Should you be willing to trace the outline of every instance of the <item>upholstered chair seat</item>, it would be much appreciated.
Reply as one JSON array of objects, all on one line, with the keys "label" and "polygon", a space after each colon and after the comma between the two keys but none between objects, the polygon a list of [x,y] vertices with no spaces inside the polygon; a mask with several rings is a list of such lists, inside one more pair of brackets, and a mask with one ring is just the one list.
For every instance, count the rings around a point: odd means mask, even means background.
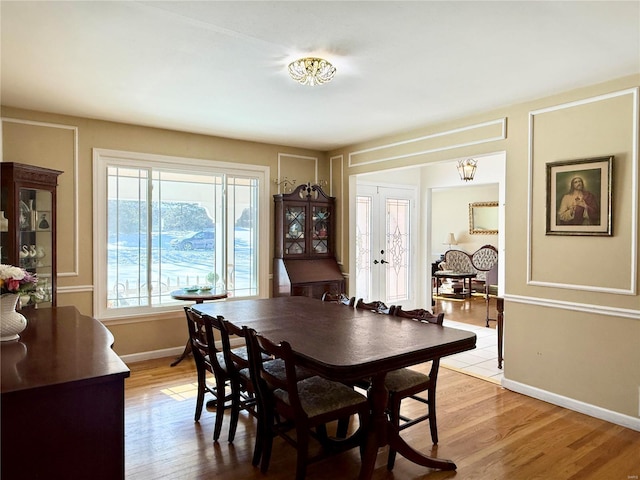
[{"label": "upholstered chair seat", "polygon": [[[315,376],[300,381],[297,385],[299,395],[302,408],[309,417],[316,417],[336,410],[361,405],[364,396],[343,384],[327,380],[321,377]],[[272,395],[286,404],[290,404],[289,395],[287,391],[280,389],[276,389]]]},{"label": "upholstered chair seat", "polygon": [[[429,376],[419,372],[406,368],[392,371],[388,373],[385,378],[385,385],[390,393],[406,390],[418,387],[427,387],[430,381]],[[420,388],[421,391],[427,388]]]}]

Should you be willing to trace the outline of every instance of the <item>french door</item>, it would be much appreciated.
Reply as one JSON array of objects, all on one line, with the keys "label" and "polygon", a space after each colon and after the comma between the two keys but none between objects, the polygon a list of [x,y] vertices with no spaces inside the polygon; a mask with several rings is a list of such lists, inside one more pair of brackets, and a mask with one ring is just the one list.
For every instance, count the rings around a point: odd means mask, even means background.
[{"label": "french door", "polygon": [[390,187],[358,184],[356,199],[356,296],[366,301],[381,300],[388,305],[399,304],[410,306],[414,303],[414,283],[415,273],[412,268],[414,252],[413,241],[415,202],[415,190],[408,188]]}]

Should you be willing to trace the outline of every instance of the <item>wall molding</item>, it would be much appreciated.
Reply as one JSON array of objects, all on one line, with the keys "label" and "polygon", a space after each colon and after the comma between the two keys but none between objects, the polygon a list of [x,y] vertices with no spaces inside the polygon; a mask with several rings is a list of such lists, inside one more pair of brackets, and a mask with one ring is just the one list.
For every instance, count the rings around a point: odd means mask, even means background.
[{"label": "wall molding", "polygon": [[72,131],[73,135],[73,170],[72,174],[73,178],[73,237],[74,241],[72,262],[73,264],[73,271],[69,272],[57,272],[57,277],[75,277],[79,276],[79,214],[78,210],[79,200],[78,182],[79,128],[76,126],[46,122],[28,120],[6,117],[2,117],[0,121],[5,122],[43,127],[63,129]]},{"label": "wall molding", "polygon": [[58,294],[82,293],[95,291],[93,285],[74,285],[76,286],[57,287],[56,290]]},{"label": "wall molding", "polygon": [[640,310],[628,309],[591,304],[572,302],[542,298],[525,296],[505,294],[504,298],[506,301],[543,307],[581,312],[599,315],[627,318],[635,320],[640,320]]},{"label": "wall molding", "polygon": [[[314,179],[313,183],[317,185],[318,179],[318,157],[306,156],[293,154],[283,153],[278,152],[277,161],[277,180],[280,181],[281,177],[281,164],[282,160],[286,157],[291,158],[302,160],[309,160],[315,162],[314,171]],[[304,181],[299,181],[298,184],[293,186],[292,190],[304,182],[306,184],[306,180]],[[279,183],[277,186],[277,193],[281,194]]]},{"label": "wall molding", "polygon": [[[392,143],[386,144],[349,153],[348,167],[362,166],[381,162],[394,160],[470,146],[502,140],[506,140],[506,116],[499,119],[476,124]],[[396,148],[415,143],[416,150],[409,153],[393,153]],[[473,135],[474,139],[466,139],[461,137],[462,134]],[[361,162],[356,159],[362,157]]]},{"label": "wall molding", "polygon": [[330,157],[329,161],[330,171],[329,176],[331,180],[329,194],[331,196],[335,196],[333,190],[334,186],[333,181],[333,167],[334,161],[339,162],[339,170],[338,174],[340,181],[339,185],[340,191],[339,200],[340,198],[340,223],[339,227],[340,235],[340,254],[337,256],[341,259],[344,258],[344,217],[345,219],[344,210],[345,201],[344,196],[344,157],[342,154],[336,156]]},{"label": "wall molding", "polygon": [[640,419],[606,409],[574,399],[560,395],[525,384],[504,378],[501,383],[503,387],[509,390],[574,411],[637,431],[640,431]]},{"label": "wall molding", "polygon": [[[637,285],[636,281],[638,274],[637,262],[638,228],[638,131],[640,106],[639,101],[639,88],[636,87],[610,93],[587,98],[580,100],[553,106],[529,112],[528,139],[528,200],[527,210],[528,214],[527,223],[527,264],[526,281],[528,285],[556,288],[562,288],[580,291],[598,292],[623,295],[637,295]],[[632,142],[632,149],[630,157],[632,167],[631,182],[632,190],[631,215],[629,220],[631,224],[631,248],[629,253],[631,269],[628,288],[615,288],[593,285],[559,283],[555,282],[547,282],[533,279],[532,266],[532,243],[533,231],[532,227],[533,211],[533,189],[534,155],[533,149],[534,137],[534,116],[560,110],[567,109],[620,97],[626,95],[632,95],[633,107],[631,122]],[[619,222],[628,219],[615,219]]]}]

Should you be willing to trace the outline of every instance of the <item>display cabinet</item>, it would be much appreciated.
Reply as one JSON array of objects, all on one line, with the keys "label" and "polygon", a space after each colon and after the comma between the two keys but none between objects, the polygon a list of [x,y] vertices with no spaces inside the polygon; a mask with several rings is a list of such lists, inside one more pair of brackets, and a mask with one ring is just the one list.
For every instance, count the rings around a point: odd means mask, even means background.
[{"label": "display cabinet", "polygon": [[0,263],[19,266],[37,275],[38,280],[37,289],[28,296],[21,296],[22,306],[56,306],[56,193],[58,176],[64,172],[35,166],[10,162],[0,162],[0,173],[1,192],[0,199]]},{"label": "display cabinet", "polygon": [[339,293],[345,291],[344,278],[335,257],[335,198],[326,195],[319,185],[300,185],[292,193],[274,195],[275,209],[275,242],[274,249],[273,290],[274,296],[293,295],[302,295],[320,298],[324,292]]}]

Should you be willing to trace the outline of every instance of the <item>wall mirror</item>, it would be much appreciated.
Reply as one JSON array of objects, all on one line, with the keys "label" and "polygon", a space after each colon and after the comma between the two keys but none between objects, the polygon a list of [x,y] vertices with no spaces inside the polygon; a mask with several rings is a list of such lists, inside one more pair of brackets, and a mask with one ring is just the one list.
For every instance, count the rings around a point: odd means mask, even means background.
[{"label": "wall mirror", "polygon": [[469,234],[498,234],[498,202],[478,202],[469,204]]}]

